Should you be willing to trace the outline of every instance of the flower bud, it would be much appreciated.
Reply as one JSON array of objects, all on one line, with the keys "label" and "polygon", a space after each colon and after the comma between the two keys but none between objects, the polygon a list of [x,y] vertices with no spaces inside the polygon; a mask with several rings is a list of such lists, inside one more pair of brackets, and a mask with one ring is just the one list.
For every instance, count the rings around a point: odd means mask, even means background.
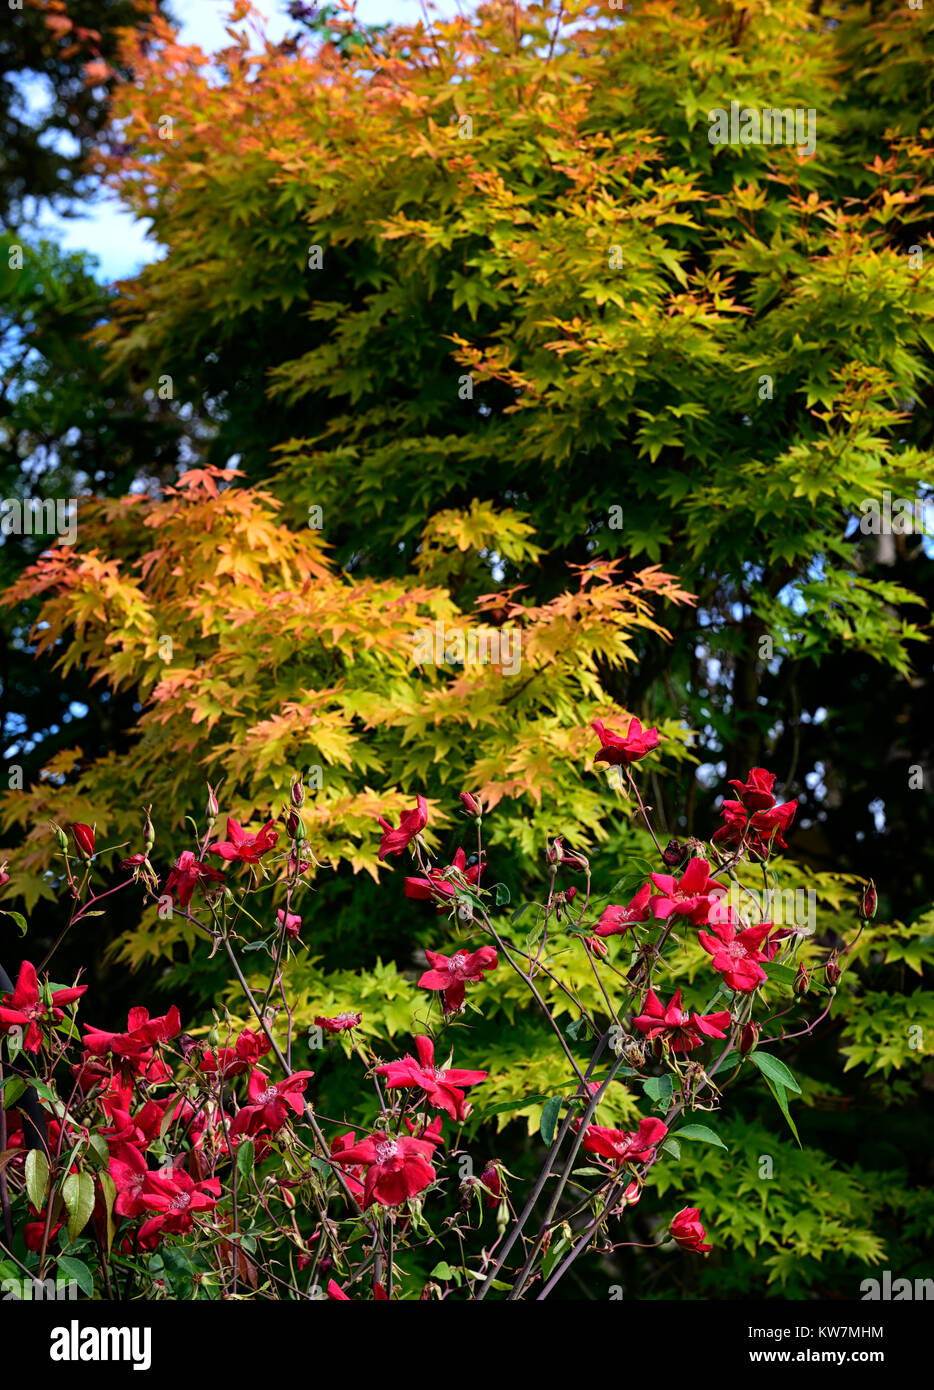
[{"label": "flower bud", "polygon": [[217,816],[219,808],[215,793],[208,783],[208,796],[206,806],[206,816],[209,820],[213,820]]},{"label": "flower bud", "polygon": [[69,841],[63,829],[52,821],[50,824],[55,833],[58,846],[63,851],[67,852],[69,847]]},{"label": "flower bud", "polygon": [[305,837],[305,828],[303,820],[296,810],[291,810],[287,818],[287,829],[290,839],[294,841],[303,841]]},{"label": "flower bud", "polygon": [[875,918],[878,905],[876,889],[873,880],[869,879],[862,891],[859,909],[859,916],[865,921],[869,921]]},{"label": "flower bud", "polygon": [[144,855],[147,859],[155,845],[155,833],[150,816],[151,807],[146,809],[144,827]]},{"label": "flower bud", "polygon": [[802,961],[799,965],[793,984],[793,991],[797,996],[802,997],[807,994],[810,988],[810,973],[806,968]]},{"label": "flower bud", "polygon": [[841,975],[841,971],[839,965],[837,964],[835,956],[831,956],[827,962],[824,969],[824,977],[828,986],[835,987]]},{"label": "flower bud", "polygon": [[752,1021],[748,1021],[741,1031],[738,1050],[741,1056],[746,1056],[755,1049],[759,1036],[759,1028],[757,1024]]},{"label": "flower bud", "polygon": [[667,867],[672,868],[677,868],[682,862],[685,856],[685,851],[677,839],[671,838],[662,856],[663,860]]},{"label": "flower bud", "polygon": [[291,786],[290,797],[292,805],[296,808],[301,808],[304,802],[305,796],[305,791],[302,779],[299,775],[293,782]]},{"label": "flower bud", "polygon": [[72,832],[77,849],[85,858],[89,859],[93,856],[95,848],[95,834],[91,827],[81,823],[75,823],[72,828]]},{"label": "flower bud", "polygon": [[482,804],[479,799],[465,791],[458,794],[467,814],[477,819],[482,818]]},{"label": "flower bud", "polygon": [[548,864],[555,866],[560,865],[564,858],[563,846],[560,839],[556,838],[548,848],[546,856]]}]

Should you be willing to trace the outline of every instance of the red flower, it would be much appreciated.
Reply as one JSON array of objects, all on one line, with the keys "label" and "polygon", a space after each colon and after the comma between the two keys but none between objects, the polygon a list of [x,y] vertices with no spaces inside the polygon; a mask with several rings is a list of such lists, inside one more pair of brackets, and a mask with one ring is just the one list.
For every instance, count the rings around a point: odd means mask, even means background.
[{"label": "red flower", "polygon": [[302,921],[302,916],[290,913],[286,913],[282,908],[277,911],[277,917],[280,927],[284,926],[286,935],[291,938],[298,938],[300,932]]},{"label": "red flower", "polygon": [[591,726],[597,734],[601,743],[601,750],[594,758],[595,763],[603,761],[610,765],[618,765],[627,766],[642,758],[658,744],[657,728],[643,730],[639,720],[633,717],[630,721],[626,735],[622,736],[605,727],[601,720],[592,721]]},{"label": "red flower", "polygon": [[290,1110],[301,1115],[304,1106],[303,1095],[308,1080],[315,1074],[311,1071],[300,1071],[277,1083],[271,1083],[269,1078],[260,1068],[254,1067],[248,1083],[248,1104],[242,1107],[237,1116],[234,1126],[236,1132],[253,1134],[263,1126],[277,1132],[285,1123]]},{"label": "red flower", "polygon": [[651,886],[647,883],[639,890],[626,907],[610,905],[605,908],[594,928],[594,933],[600,937],[607,937],[625,932],[635,923],[646,921],[650,916],[649,899],[651,895]]},{"label": "red flower", "polygon": [[665,920],[673,915],[687,916],[692,923],[699,924],[707,921],[718,899],[726,894],[726,889],[711,879],[709,863],[701,858],[692,858],[688,863],[680,880],[672,876],[654,873],[650,875],[651,882],[659,891],[652,899],[651,905],[656,918]]},{"label": "red flower", "polygon": [[146,1209],[143,1202],[142,1195],[150,1176],[150,1171],[142,1153],[133,1144],[120,1144],[110,1151],[109,1167],[110,1175],[117,1189],[117,1196],[113,1208],[117,1214],[128,1217],[135,1217],[143,1214]]},{"label": "red flower", "polygon": [[91,827],[81,823],[75,823],[72,828],[72,832],[75,843],[80,853],[89,859],[93,856],[95,849],[95,834]]},{"label": "red flower", "polygon": [[746,841],[753,856],[763,860],[767,859],[774,848],[788,848],[782,836],[790,826],[797,808],[798,803],[794,800],[749,814],[741,801],[725,800],[720,809],[725,823],[712,835],[712,842],[725,845],[729,848],[736,848]]},{"label": "red flower", "polygon": [[381,839],[378,854],[379,859],[384,859],[389,855],[398,855],[408,846],[427,825],[428,813],[425,798],[419,795],[416,799],[416,806],[414,810],[403,812],[398,829],[394,829],[386,819],[379,817],[378,822],[385,832]]},{"label": "red flower", "polygon": [[149,1173],[139,1200],[144,1210],[158,1213],[142,1224],[139,1231],[139,1245],[144,1248],[155,1244],[155,1237],[160,1233],[184,1233],[192,1228],[194,1214],[214,1209],[221,1190],[219,1180],[215,1178],[196,1183],[184,1170],[176,1170],[171,1173]]},{"label": "red flower", "polygon": [[476,818],[482,816],[482,804],[479,799],[465,791],[458,794],[467,814]]},{"label": "red flower", "polygon": [[[46,1209],[39,1213],[30,1204],[29,1211],[37,1219],[31,1222],[25,1222],[23,1226],[24,1242],[27,1249],[37,1253],[41,1251],[44,1239],[47,1216]],[[64,1214],[61,1220],[51,1223],[48,1242],[50,1246],[55,1240],[60,1230],[65,1224],[66,1217]]]},{"label": "red flower", "polygon": [[378,1133],[346,1148],[334,1158],[342,1165],[362,1165],[367,1169],[364,1186],[364,1208],[375,1201],[384,1206],[397,1206],[423,1191],[435,1181],[436,1173],[429,1160],[433,1157],[436,1140],[427,1138],[393,1137],[383,1133]]},{"label": "red flower", "polygon": [[52,993],[48,1003],[40,995],[35,967],[26,960],[21,965],[13,994],[5,994],[0,1001],[0,1031],[7,1033],[14,1028],[26,1028],[23,1046],[27,1052],[38,1052],[42,1039],[42,1025],[48,1026],[58,1022],[64,1017],[63,1007],[72,1004],[86,992],[87,986],[59,989]]},{"label": "red flower", "polygon": [[[360,1164],[355,1166],[348,1166],[344,1174],[345,1181],[351,1192],[358,1201],[362,1200],[364,1193],[364,1180],[366,1173],[365,1165]],[[351,1130],[337,1137],[331,1142],[330,1151],[335,1162],[343,1165],[343,1153],[354,1146],[356,1139],[355,1131]]]},{"label": "red flower", "polygon": [[751,823],[751,828],[760,844],[771,842],[772,847],[787,848],[783,836],[790,827],[797,809],[797,799],[774,806],[770,809],[754,813]]},{"label": "red flower", "polygon": [[710,923],[712,935],[704,931],[698,933],[699,944],[711,955],[714,969],[720,973],[728,987],[740,993],[751,993],[768,978],[761,966],[760,961],[770,961],[779,948],[778,941],[767,943],[765,951],[760,949],[773,926],[769,921],[737,932],[732,911],[725,921]]},{"label": "red flower", "polygon": [[411,899],[424,900],[433,897],[453,897],[459,886],[448,877],[452,869],[458,871],[469,884],[474,885],[478,883],[482,867],[479,862],[467,868],[467,859],[464,850],[459,848],[454,857],[452,864],[443,870],[429,869],[427,877],[407,877],[404,882],[405,896]]},{"label": "red flower", "polygon": [[480,1176],[479,1182],[485,1190],[484,1197],[485,1206],[490,1210],[497,1206],[502,1194],[502,1180],[499,1163],[490,1160]]},{"label": "red flower", "polygon": [[233,817],[227,817],[227,840],[211,846],[208,852],[217,855],[226,861],[237,860],[244,863],[256,863],[275,846],[279,833],[273,829],[274,821],[269,819],[258,833],[250,835]]},{"label": "red flower", "polygon": [[699,1253],[706,1253],[713,1249],[712,1245],[704,1243],[706,1239],[706,1231],[699,1218],[699,1208],[683,1208],[672,1220],[669,1229],[672,1236],[682,1248]]},{"label": "red flower", "polygon": [[170,872],[166,885],[166,890],[182,908],[188,908],[195,888],[201,880],[205,883],[223,883],[223,874],[196,858],[193,852],[185,850],[180,856],[175,866]]},{"label": "red flower", "polygon": [[459,1008],[463,1002],[465,994],[465,982],[483,980],[486,971],[497,969],[498,961],[496,953],[492,947],[485,946],[472,953],[458,952],[450,958],[427,949],[424,953],[433,969],[424,973],[418,981],[419,987],[443,991],[444,1008],[446,1012]]},{"label": "red flower", "polygon": [[448,1113],[453,1119],[461,1121],[467,1118],[471,1107],[465,1105],[464,1091],[458,1088],[477,1084],[487,1078],[488,1072],[469,1071],[435,1066],[433,1041],[424,1035],[415,1038],[418,1059],[408,1055],[400,1061],[385,1064],[377,1068],[377,1074],[385,1076],[387,1089],[402,1087],[413,1087],[422,1089],[431,1105]]},{"label": "red flower", "polygon": [[640,1121],[637,1132],[625,1132],[592,1124],[586,1129],[583,1141],[583,1147],[585,1151],[607,1158],[619,1166],[625,1162],[640,1162],[651,1158],[653,1150],[668,1135],[667,1125],[655,1118],[645,1118]]},{"label": "red flower", "polygon": [[775,804],[772,790],[776,775],[762,768],[752,768],[745,783],[733,779],[728,784],[737,789],[741,803],[747,811],[752,812],[770,809]]},{"label": "red flower", "polygon": [[551,865],[561,865],[572,871],[586,873],[589,868],[589,862],[586,856],[564,845],[562,837],[556,837],[552,843],[547,849],[546,860]]},{"label": "red flower", "polygon": [[326,1290],[326,1294],[328,1299],[332,1301],[352,1301],[349,1297],[341,1288],[333,1278],[330,1278]]},{"label": "red flower", "polygon": [[200,1063],[201,1072],[214,1073],[222,1070],[225,1077],[242,1074],[270,1050],[271,1043],[263,1034],[255,1033],[249,1029],[243,1029],[239,1035],[233,1048],[227,1047],[219,1048],[216,1054],[210,1051],[206,1052]]},{"label": "red flower", "polygon": [[362,1014],[346,1012],[333,1017],[316,1016],[313,1023],[330,1033],[338,1033],[357,1027],[362,1019]]},{"label": "red flower", "polygon": [[177,1036],[181,1028],[179,1010],[173,1005],[164,1016],[150,1020],[148,1009],[138,1005],[129,1011],[126,1033],[110,1033],[85,1024],[84,1044],[89,1053],[99,1057],[109,1053],[122,1058],[133,1059],[142,1059],[154,1045],[167,1041]]},{"label": "red flower", "polygon": [[634,1025],[651,1040],[664,1038],[669,1041],[673,1051],[690,1051],[702,1045],[705,1038],[723,1038],[732,1018],[728,1010],[705,1016],[681,1010],[681,989],[676,992],[668,1006],[663,1006],[653,990],[649,989],[645,1002],[645,1013],[634,1019]]}]

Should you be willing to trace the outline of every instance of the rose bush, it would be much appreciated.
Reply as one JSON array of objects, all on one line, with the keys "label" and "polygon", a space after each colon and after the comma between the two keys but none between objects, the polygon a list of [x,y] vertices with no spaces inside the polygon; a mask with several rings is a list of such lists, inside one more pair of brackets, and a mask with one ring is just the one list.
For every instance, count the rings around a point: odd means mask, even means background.
[{"label": "rose bush", "polygon": [[[775,803],[772,774],[756,768],[722,812],[730,835],[662,848],[631,769],[659,743],[633,720],[625,735],[594,722],[601,746],[625,773],[659,860],[626,906],[596,896],[588,859],[555,837],[546,851],[547,890],[536,907],[541,931],[524,937],[504,911],[502,884],[489,885],[481,803],[469,793],[461,797],[471,839],[446,867],[433,863],[424,836],[430,812],[420,796],[395,825],[380,816],[379,859],[410,856],[416,868],[402,890],[435,915],[436,950],[426,950],[418,1032],[397,1057],[384,1057],[360,1010],[318,1015],[307,1033],[296,1027],[290,979],[314,855],[301,816],[305,790],[297,779],[283,813],[253,834],[230,815],[219,839],[217,796],[209,789],[206,828],[165,872],[154,865],[155,834],[148,809],[139,849],[125,858],[119,891],[135,887],[165,913],[182,913],[211,955],[223,956],[241,997],[241,1017],[227,1007],[187,1031],[175,1005],[154,1018],[143,1005],[132,1009],[124,1031],[98,1028],[83,984],[56,985],[27,961],[0,1003],[3,1100],[0,1166],[6,1260],[41,1279],[56,1271],[102,1297],[546,1299],[584,1256],[627,1249],[680,1249],[705,1256],[717,1245],[700,1204],[658,1215],[635,1239],[630,1217],[664,1166],[679,1164],[683,1145],[724,1146],[712,1122],[740,1075],[758,1074],[794,1129],[788,1101],[799,1085],[780,1056],[784,1039],[808,1033],[829,1014],[849,947],[827,949],[822,983],[803,990],[797,956],[809,928],[769,920],[774,855],[794,820],[795,802]],[[487,1112],[469,1129],[490,1072],[470,1064],[474,990],[508,971],[528,990],[559,1059],[562,1086],[542,1104],[537,1177],[518,1182],[498,1157]],[[71,910],[64,932],[96,913],[94,829],[82,824],[56,833]],[[668,984],[680,955],[700,945],[705,1006],[692,1008]],[[584,958],[598,990],[598,1006],[584,1003],[561,962],[568,953]],[[340,1066],[340,1114],[319,1106],[315,1073]],[[574,1000],[576,1020],[563,1028],[547,998],[553,988]],[[764,891],[743,907],[741,874],[754,866]],[[605,1122],[621,1089],[632,1118],[624,1127]],[[582,874],[583,886],[559,887],[560,873]]]}]

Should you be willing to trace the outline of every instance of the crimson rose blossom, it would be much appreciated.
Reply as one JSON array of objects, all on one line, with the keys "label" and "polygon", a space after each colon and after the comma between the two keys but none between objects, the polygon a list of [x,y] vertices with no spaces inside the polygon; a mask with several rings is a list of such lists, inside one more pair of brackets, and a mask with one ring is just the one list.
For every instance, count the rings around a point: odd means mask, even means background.
[{"label": "crimson rose blossom", "polygon": [[663,1122],[655,1118],[645,1118],[640,1121],[637,1132],[625,1132],[592,1124],[586,1129],[583,1141],[583,1150],[609,1159],[619,1166],[625,1162],[641,1162],[651,1158],[653,1149],[667,1137],[668,1129]]},{"label": "crimson rose blossom", "polygon": [[0,1031],[8,1033],[14,1028],[25,1028],[24,1049],[29,1052],[38,1052],[42,1041],[42,1026],[49,1026],[62,1020],[64,1016],[63,1007],[72,1004],[86,992],[88,986],[78,986],[56,990],[51,994],[49,1003],[41,997],[35,968],[29,961],[24,961],[20,968],[13,994],[5,994],[0,1001]]},{"label": "crimson rose blossom", "polygon": [[226,861],[237,861],[245,863],[256,863],[275,846],[278,839],[278,832],[273,829],[274,821],[269,819],[258,833],[250,835],[233,817],[227,817],[227,840],[209,847],[209,852],[217,855]]},{"label": "crimson rose blossom", "polygon": [[649,1040],[664,1038],[669,1041],[673,1051],[690,1051],[702,1045],[706,1038],[723,1038],[731,1020],[730,1011],[723,1011],[705,1016],[681,1010],[681,989],[677,991],[668,1005],[664,1006],[650,987],[645,1000],[645,1013],[634,1019],[634,1026],[646,1035]]},{"label": "crimson rose blossom", "polygon": [[180,855],[176,864],[170,873],[166,885],[166,890],[182,908],[188,908],[195,888],[200,881],[206,884],[223,883],[223,874],[195,857],[194,852],[186,850]]},{"label": "crimson rose blossom", "polygon": [[656,919],[666,920],[674,915],[687,917],[694,925],[706,922],[714,910],[718,898],[724,896],[727,890],[711,878],[709,865],[706,860],[698,857],[689,861],[680,880],[673,876],[654,873],[650,875],[651,882],[659,891],[652,899],[651,905]]},{"label": "crimson rose blossom", "polygon": [[302,917],[296,914],[286,913],[282,908],[277,911],[277,919],[280,927],[285,927],[285,931],[287,936],[294,939],[299,937],[302,921]]},{"label": "crimson rose blossom", "polygon": [[362,1019],[362,1013],[345,1012],[333,1017],[315,1016],[314,1024],[330,1033],[338,1033],[352,1029],[358,1026]]},{"label": "crimson rose blossom", "polygon": [[384,817],[378,817],[378,823],[385,832],[381,839],[378,854],[380,861],[390,855],[400,855],[426,826],[428,817],[427,804],[423,796],[417,795],[415,809],[401,813],[399,828],[395,829]]},{"label": "crimson rose blossom", "polygon": [[423,1090],[429,1104],[448,1113],[452,1119],[461,1121],[467,1118],[470,1108],[465,1102],[464,1092],[459,1088],[476,1085],[487,1078],[487,1072],[435,1067],[433,1040],[419,1035],[415,1040],[418,1057],[406,1056],[400,1061],[385,1064],[377,1068],[377,1073],[385,1077],[387,1088],[411,1087]]},{"label": "crimson rose blossom", "polygon": [[710,1244],[704,1243],[706,1239],[706,1231],[699,1218],[699,1208],[685,1207],[671,1221],[669,1229],[672,1236],[682,1248],[699,1253],[707,1253],[714,1247]]},{"label": "crimson rose blossom", "polygon": [[767,976],[760,963],[771,961],[779,948],[779,941],[765,942],[774,925],[769,921],[737,932],[732,910],[725,921],[710,922],[712,935],[704,931],[697,933],[700,944],[712,957],[713,968],[721,974],[728,987],[740,993],[751,993],[767,980]]},{"label": "crimson rose blossom", "polygon": [[592,721],[591,726],[601,740],[601,750],[594,757],[595,764],[604,760],[608,765],[627,766],[642,758],[658,744],[657,728],[643,730],[639,720],[633,716],[630,722],[625,737],[609,729],[599,720]]},{"label": "crimson rose blossom", "polygon": [[75,823],[72,828],[72,832],[77,848],[88,860],[93,856],[95,848],[95,834],[91,827],[81,823]]},{"label": "crimson rose blossom", "polygon": [[465,996],[465,982],[483,980],[486,971],[497,969],[498,961],[495,949],[484,945],[474,952],[458,952],[449,958],[439,953],[426,949],[425,954],[432,968],[421,976],[418,982],[419,987],[443,992],[444,1011],[448,1012],[461,1007]]},{"label": "crimson rose blossom", "polygon": [[427,877],[407,877],[404,881],[404,891],[407,898],[418,900],[423,900],[438,896],[453,897],[457,891],[458,885],[451,881],[447,876],[452,868],[458,871],[464,878],[468,884],[475,885],[479,882],[482,867],[479,862],[468,868],[466,855],[463,849],[459,848],[454,856],[452,864],[443,870],[430,869]]},{"label": "crimson rose blossom", "polygon": [[735,780],[730,780],[729,785],[737,789],[740,801],[745,809],[750,812],[766,810],[775,805],[772,790],[776,775],[762,768],[752,768],[745,783]]},{"label": "crimson rose blossom", "polygon": [[594,928],[594,933],[600,937],[608,937],[615,934],[622,934],[634,924],[646,921],[650,916],[649,900],[651,893],[651,885],[645,884],[625,907],[610,905],[605,908]]},{"label": "crimson rose blossom", "polygon": [[225,1077],[236,1076],[245,1072],[270,1050],[271,1044],[266,1036],[245,1028],[238,1036],[234,1047],[217,1048],[217,1053],[207,1051],[201,1061],[200,1068],[202,1072],[211,1073],[222,1071]]},{"label": "crimson rose blossom", "polygon": [[253,1134],[262,1126],[277,1132],[286,1122],[290,1110],[301,1115],[304,1105],[303,1095],[308,1079],[314,1075],[313,1071],[299,1071],[276,1083],[272,1083],[269,1078],[258,1066],[252,1070],[248,1084],[248,1103],[241,1108],[234,1123],[234,1132]]},{"label": "crimson rose blossom", "polygon": [[196,1183],[184,1170],[175,1170],[170,1174],[150,1172],[140,1198],[144,1210],[158,1213],[143,1223],[139,1231],[139,1245],[144,1248],[154,1242],[159,1233],[183,1233],[191,1229],[195,1213],[208,1211],[214,1208],[221,1191],[220,1181],[215,1178]]},{"label": "crimson rose blossom", "polygon": [[108,1053],[127,1059],[138,1059],[144,1057],[154,1045],[175,1038],[181,1030],[179,1010],[173,1005],[164,1016],[151,1020],[146,1007],[136,1006],[129,1011],[126,1033],[113,1033],[98,1029],[91,1025],[85,1025],[84,1046],[91,1055],[100,1057]]},{"label": "crimson rose blossom", "polygon": [[375,1201],[384,1206],[397,1206],[422,1192],[435,1181],[436,1173],[429,1160],[433,1157],[436,1139],[400,1137],[379,1133],[355,1144],[334,1155],[336,1163],[352,1166],[361,1165],[366,1167],[363,1204],[365,1208]]}]

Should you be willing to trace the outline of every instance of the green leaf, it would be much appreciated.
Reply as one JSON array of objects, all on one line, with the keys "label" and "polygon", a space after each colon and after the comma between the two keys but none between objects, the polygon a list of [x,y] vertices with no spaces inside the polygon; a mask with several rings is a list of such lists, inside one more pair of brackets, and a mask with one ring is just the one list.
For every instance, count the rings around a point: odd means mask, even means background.
[{"label": "green leaf", "polygon": [[676,1139],[687,1139],[712,1144],[728,1152],[727,1147],[711,1128],[704,1125],[692,1123],[679,1128],[675,1133]]},{"label": "green leaf", "polygon": [[99,1165],[105,1172],[109,1172],[109,1151],[105,1140],[98,1134],[90,1134],[89,1139],[89,1157]]},{"label": "green leaf", "polygon": [[103,1172],[98,1175],[104,1198],[106,1214],[107,1235],[106,1246],[108,1256],[110,1252],[115,1231],[115,1226],[113,1220],[113,1209],[117,1194],[116,1184],[108,1172]]},{"label": "green leaf", "polygon": [[671,1154],[676,1160],[680,1160],[681,1156],[681,1148],[676,1138],[670,1136],[662,1143],[661,1148]]},{"label": "green leaf", "polygon": [[12,918],[15,924],[19,930],[21,935],[26,935],[28,928],[27,920],[19,912],[7,910],[2,910],[2,914]]},{"label": "green leaf", "polygon": [[41,1150],[33,1149],[27,1154],[25,1166],[25,1174],[27,1194],[31,1203],[38,1213],[44,1206],[49,1177],[49,1166],[45,1155]]},{"label": "green leaf", "polygon": [[672,1077],[669,1073],[659,1077],[650,1077],[643,1084],[644,1094],[654,1103],[660,1103],[667,1105],[670,1101],[673,1089]]},{"label": "green leaf", "polygon": [[542,1137],[545,1144],[549,1147],[553,1144],[557,1127],[558,1119],[563,1101],[563,1096],[557,1096],[549,1099],[543,1109],[540,1127]]},{"label": "green leaf", "polygon": [[8,1076],[3,1083],[3,1109],[9,1109],[24,1094],[27,1088],[27,1084],[20,1076]]},{"label": "green leaf", "polygon": [[501,1102],[488,1106],[481,1114],[480,1119],[494,1115],[522,1109],[532,1105],[544,1102],[549,1099],[545,1095],[533,1094],[516,1100]]},{"label": "green leaf", "polygon": [[447,1262],[442,1261],[433,1268],[428,1277],[447,1281],[451,1280],[455,1277],[455,1273]]},{"label": "green leaf", "polygon": [[58,1267],[70,1280],[74,1280],[85,1295],[89,1298],[93,1298],[94,1290],[93,1276],[87,1265],[82,1261],[71,1256],[62,1256],[58,1260]]},{"label": "green leaf", "polygon": [[773,1094],[791,1130],[799,1148],[803,1148],[796,1126],[790,1114],[785,1088],[778,1082],[772,1082],[766,1075],[766,1083]]},{"label": "green leaf", "polygon": [[83,1172],[76,1174],[68,1174],[62,1185],[62,1194],[69,1217],[67,1226],[69,1239],[74,1242],[90,1218],[94,1207],[94,1187],[93,1180],[89,1174]]},{"label": "green leaf", "polygon": [[509,904],[511,900],[509,888],[504,883],[497,883],[494,887],[494,901],[496,906],[504,906]]},{"label": "green leaf", "polygon": [[54,1090],[44,1083],[38,1080],[30,1078],[29,1084],[36,1092],[39,1096],[54,1103],[58,1103],[58,1098]]},{"label": "green leaf", "polygon": [[246,1140],[239,1147],[237,1153],[237,1168],[240,1179],[246,1182],[252,1170],[255,1160],[255,1147],[252,1141]]},{"label": "green leaf", "polygon": [[772,1081],[784,1088],[800,1094],[801,1089],[794,1076],[784,1063],[770,1054],[754,1050],[749,1056],[749,1060],[755,1064],[768,1080]]}]

